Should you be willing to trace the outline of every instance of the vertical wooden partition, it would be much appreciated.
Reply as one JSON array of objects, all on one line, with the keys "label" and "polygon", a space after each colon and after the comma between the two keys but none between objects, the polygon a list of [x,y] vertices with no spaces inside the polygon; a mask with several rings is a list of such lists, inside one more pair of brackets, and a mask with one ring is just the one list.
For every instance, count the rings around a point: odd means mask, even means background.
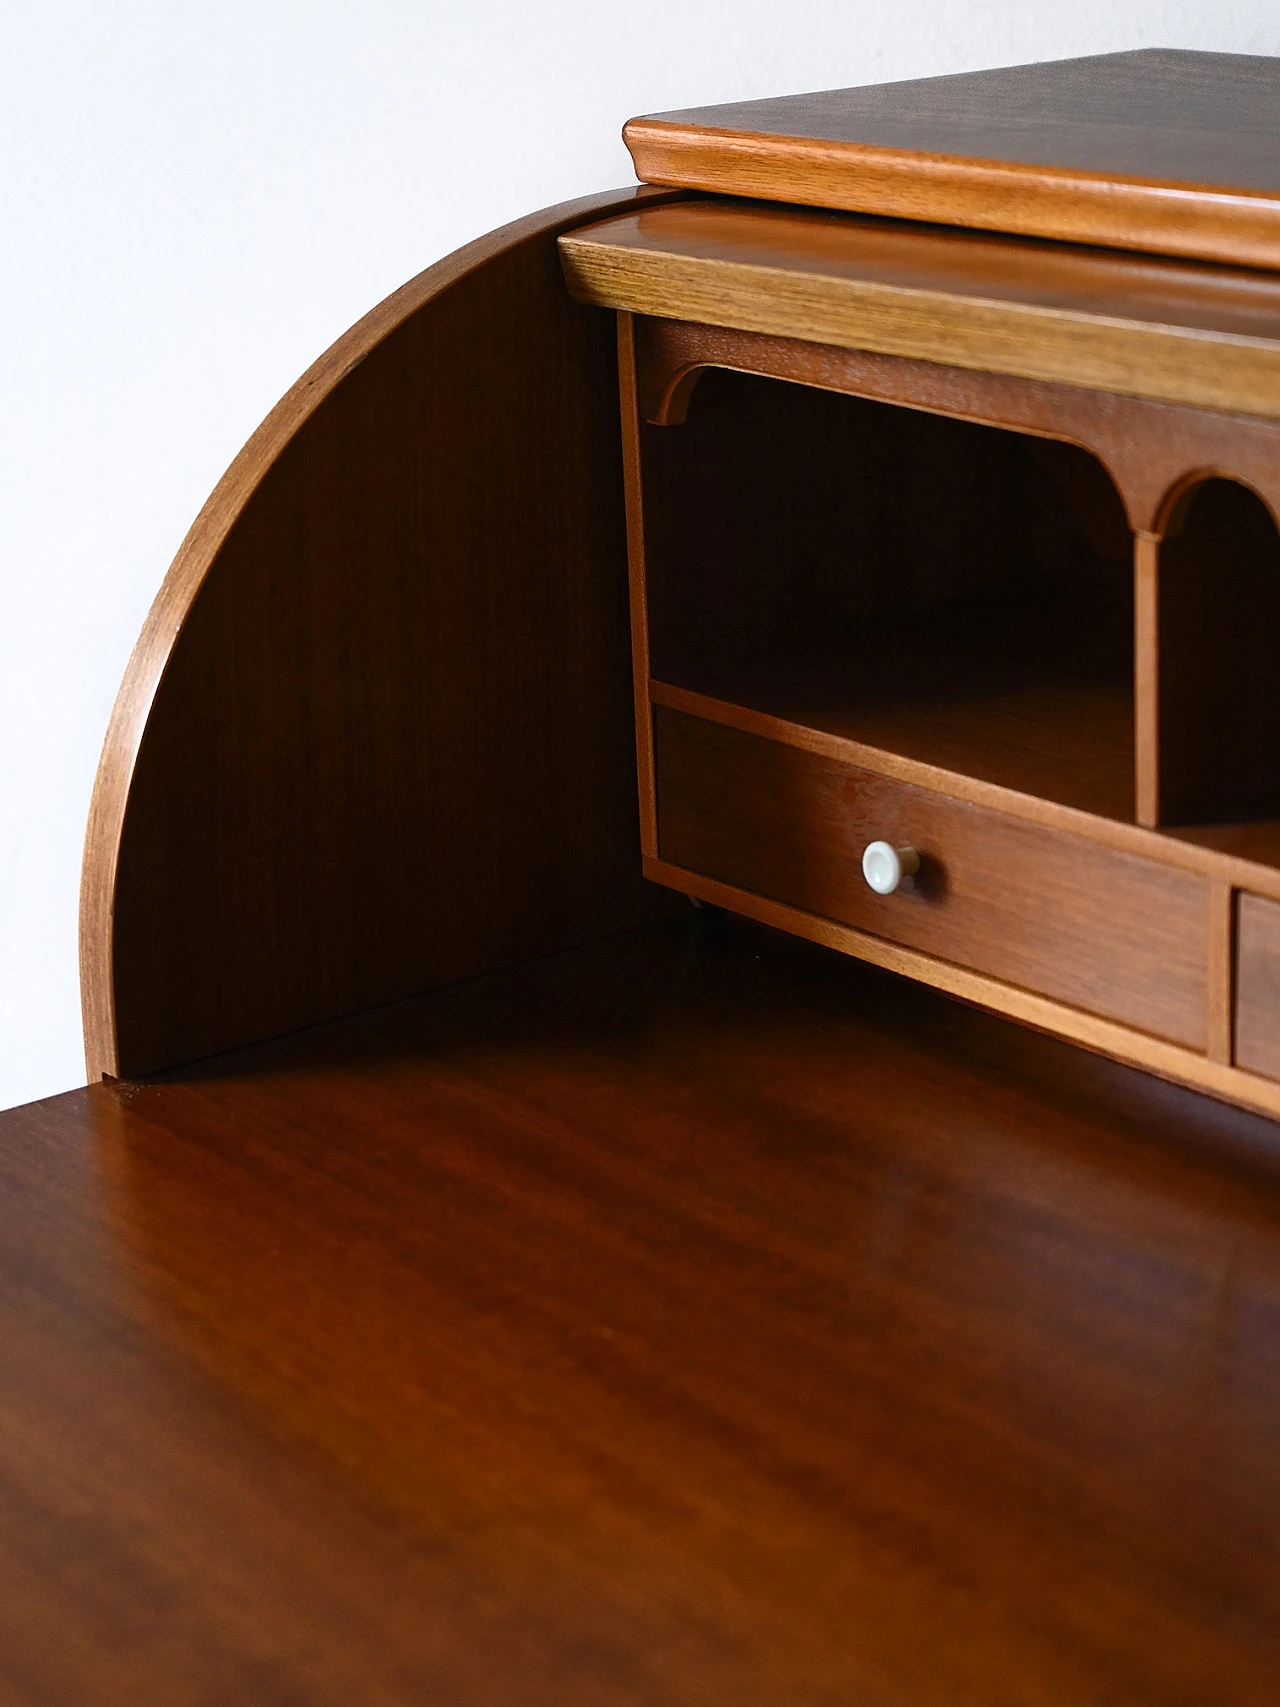
[{"label": "vertical wooden partition", "polygon": [[[1236,902],[1250,887],[1280,895],[1280,870],[1248,865],[1241,833],[1280,798],[1280,696],[1262,687],[1280,680],[1280,537],[1259,493],[1280,497],[1280,423],[1119,396],[622,312],[619,333],[631,564],[635,692],[647,869],[660,880],[1242,1100],[1275,1108],[1275,1093],[1236,1069]],[[934,825],[924,790],[1052,828],[1066,863],[1052,879],[1047,845],[1033,861],[1055,904],[949,935],[976,900],[1007,894],[1014,872],[999,865],[1005,819],[975,819],[972,866],[955,824]],[[855,867],[862,843],[877,833],[877,820],[946,845],[920,892],[941,910],[929,915],[870,904]],[[1133,854],[1171,882],[1167,905],[1151,909],[1118,891],[1119,870],[1094,877],[1092,843]],[[1079,952],[1080,986],[1062,983],[1073,954],[1071,908],[1106,888],[1097,932]],[[679,740],[696,738],[722,758],[693,775]],[[1182,992],[1177,1016],[1143,1005],[1154,988]],[[1078,1008],[1121,1017],[1131,1029],[1099,1033]],[[1026,988],[1058,997],[1058,1007],[1036,1007]],[[1197,840],[1197,825],[1218,826],[1225,841]],[[1170,929],[1143,961],[1157,919]],[[1123,979],[1142,967],[1132,1000]],[[1138,931],[1121,953],[1112,936]]]},{"label": "vertical wooden partition", "polygon": [[[1157,822],[1167,826],[1236,822],[1280,813],[1280,533],[1263,500],[1238,481],[1213,476],[1186,489],[1172,505],[1158,550],[1158,613],[1155,632],[1141,636],[1158,654]],[[1140,565],[1139,581],[1153,573],[1148,562]]]}]

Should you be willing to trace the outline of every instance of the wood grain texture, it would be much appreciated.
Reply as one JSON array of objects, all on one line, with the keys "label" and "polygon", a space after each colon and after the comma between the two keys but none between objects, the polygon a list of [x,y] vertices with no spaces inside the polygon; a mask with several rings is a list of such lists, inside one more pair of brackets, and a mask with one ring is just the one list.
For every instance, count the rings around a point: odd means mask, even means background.
[{"label": "wood grain texture", "polygon": [[644,933],[242,1056],[183,1082],[98,1086],[0,1116],[0,1697],[17,1707],[197,1707],[231,1702],[261,1707],[797,1707],[1076,1707],[1113,1698],[1154,1707],[1262,1707],[1280,1694],[1280,1231],[1277,1129],[795,941],[715,920]]},{"label": "wood grain texture", "polygon": [[[655,719],[660,858],[669,864],[928,954],[1196,1049],[1206,1048],[1207,889],[1204,880],[805,752],[662,708]],[[887,897],[873,893],[860,872],[861,851],[874,839],[917,850],[922,871],[910,887]]]},{"label": "wood grain texture", "polygon": [[1092,814],[1037,795],[1030,795],[864,743],[826,727],[821,717],[812,722],[794,722],[749,705],[717,699],[655,680],[651,685],[652,703],[863,769],[1094,842],[1105,847],[1208,877],[1222,884],[1244,886],[1280,900],[1280,822],[1263,820],[1228,825],[1152,828]]},{"label": "wood grain texture", "polygon": [[717,908],[920,983],[952,997],[1158,1077],[1271,1119],[1280,1120],[1280,1085],[1269,1078],[1219,1062],[1207,1054],[1162,1039],[924,952],[657,859],[643,862],[647,876],[710,908]]},{"label": "wood grain texture", "polygon": [[1280,417],[1280,278],[1265,274],[1036,242],[1031,239],[896,223],[858,216],[690,199],[600,222],[565,235],[560,246],[569,287],[580,301],[641,314],[690,321],[1242,414]]},{"label": "wood grain texture", "polygon": [[639,178],[653,183],[1270,268],[1280,267],[1280,59],[1149,48],[1126,52],[632,118],[623,130]]},{"label": "wood grain texture", "polygon": [[1257,494],[1280,522],[1280,422],[1089,390],[1072,384],[1047,383],[1011,376],[684,321],[635,317],[633,337],[641,413],[647,422],[664,426],[684,423],[701,374],[711,367],[759,375],[1066,442],[1087,450],[1104,465],[1122,499],[1132,529],[1159,537],[1189,488],[1214,475],[1237,479]]},{"label": "wood grain texture", "polygon": [[226,474],[180,550],[135,651],[107,736],[90,819],[82,894],[82,978],[89,1073],[137,1073],[314,1022],[640,922],[659,904],[639,879],[615,359],[611,325],[566,301],[554,241],[566,227],[634,202],[634,192],[569,203],[485,238],[407,284],[336,344],[281,402]]},{"label": "wood grain texture", "polygon": [[1082,450],[933,414],[719,369],[700,384],[683,427],[640,430],[646,496],[645,553],[651,664],[656,680],[1022,794],[1125,820],[1133,819],[1131,539],[1121,503],[1104,470]]},{"label": "wood grain texture", "polygon": [[1238,898],[1235,1057],[1239,1065],[1280,1081],[1280,903],[1244,892]]}]

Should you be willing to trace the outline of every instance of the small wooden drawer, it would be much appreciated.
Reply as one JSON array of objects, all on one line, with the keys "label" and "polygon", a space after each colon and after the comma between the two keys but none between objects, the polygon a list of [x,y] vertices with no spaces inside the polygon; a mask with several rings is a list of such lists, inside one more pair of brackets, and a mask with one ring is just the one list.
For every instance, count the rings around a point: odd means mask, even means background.
[{"label": "small wooden drawer", "polygon": [[[655,752],[660,856],[670,864],[907,946],[1193,1048],[1206,1048],[1207,885],[1203,878],[799,749],[662,707],[655,707]],[[884,897],[870,889],[860,870],[863,848],[874,839],[918,850],[922,867],[910,886]],[[1274,1033],[1273,1055],[1280,1075],[1280,1033]]]},{"label": "small wooden drawer", "polygon": [[1244,892],[1237,899],[1236,1065],[1280,1081],[1280,903]]}]

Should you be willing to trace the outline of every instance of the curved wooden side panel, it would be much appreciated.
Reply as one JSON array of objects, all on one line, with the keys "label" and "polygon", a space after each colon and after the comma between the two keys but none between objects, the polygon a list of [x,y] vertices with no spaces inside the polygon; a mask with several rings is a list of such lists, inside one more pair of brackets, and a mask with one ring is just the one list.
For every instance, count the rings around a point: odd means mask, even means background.
[{"label": "curved wooden side panel", "polygon": [[82,887],[81,959],[89,1077],[147,1073],[631,927],[672,910],[672,897],[642,882],[637,828],[613,317],[570,302],[555,253],[559,232],[653,194],[640,190],[583,199],[523,220],[469,246],[404,286],[337,342],[282,400],[229,469],[182,545],[137,644],[110,723],[91,808]]}]

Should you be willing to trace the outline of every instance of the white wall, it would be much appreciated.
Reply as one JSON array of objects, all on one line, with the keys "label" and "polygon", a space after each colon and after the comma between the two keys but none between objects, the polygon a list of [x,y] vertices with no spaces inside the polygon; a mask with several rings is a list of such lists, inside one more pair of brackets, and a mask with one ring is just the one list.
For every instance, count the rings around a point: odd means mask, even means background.
[{"label": "white wall", "polygon": [[1280,54],[1280,8],[1261,0],[859,0],[650,0],[646,7],[606,0],[418,0],[4,0],[0,8],[0,203],[5,257],[0,270],[0,322],[6,329],[0,405],[0,1108],[82,1083],[76,960],[77,871],[91,783],[114,693],[147,607],[185,530],[238,446],[294,378],[353,320],[408,277],[471,237],[547,203],[632,180],[618,127],[630,113],[1150,44]]}]

